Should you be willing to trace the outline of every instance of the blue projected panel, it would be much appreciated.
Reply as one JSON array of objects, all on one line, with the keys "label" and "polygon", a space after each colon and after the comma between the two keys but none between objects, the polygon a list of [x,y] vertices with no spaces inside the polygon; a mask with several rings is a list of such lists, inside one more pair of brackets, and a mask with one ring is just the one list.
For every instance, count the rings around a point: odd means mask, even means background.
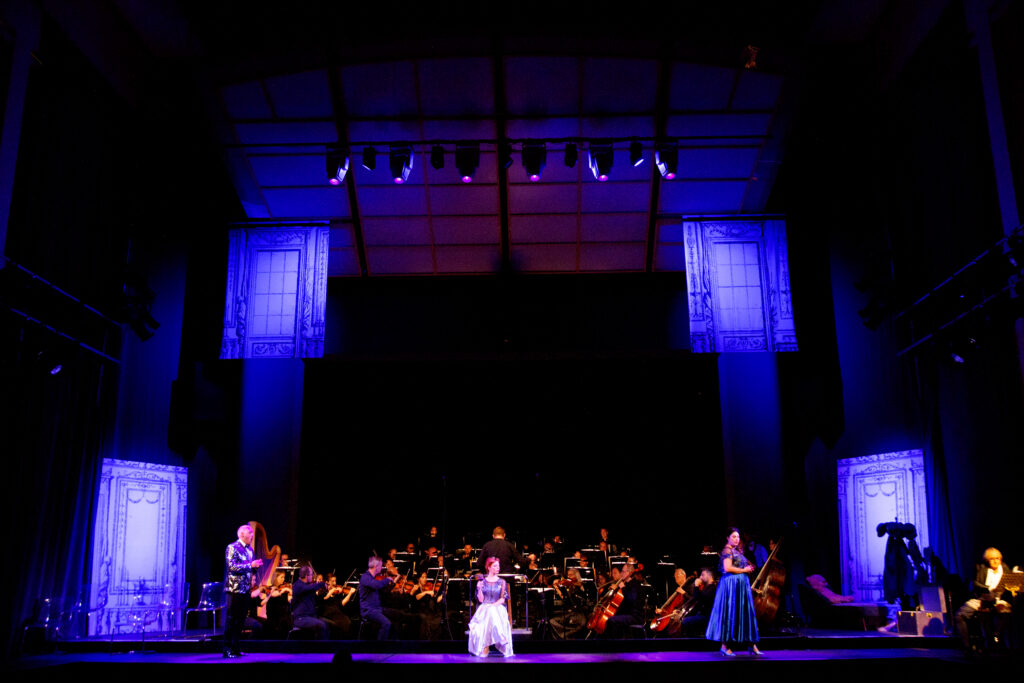
[{"label": "blue projected panel", "polygon": [[[669,225],[661,227],[659,253],[679,240],[680,226],[686,266],[692,352],[796,351],[797,347],[790,292],[785,224],[782,220],[747,219],[743,220],[708,219],[703,221],[684,221],[681,226]],[[661,254],[658,268],[673,269],[665,260],[667,254]]]},{"label": "blue projected panel", "polygon": [[221,359],[254,358],[295,358],[322,357],[325,329],[326,292],[331,234],[329,225],[313,226],[265,226],[235,229],[230,232],[228,276],[221,355]]},{"label": "blue projected panel", "polygon": [[188,480],[188,468],[104,458],[102,464],[96,497],[92,557],[92,583],[90,587],[88,636],[116,633],[161,632],[176,630],[181,627],[182,612],[179,608],[185,597],[185,565],[186,511]]},{"label": "blue projected panel", "polygon": [[888,537],[877,535],[878,524],[897,521],[903,524],[913,524],[917,533],[915,541],[921,550],[929,546],[928,503],[924,454],[922,450],[916,449],[841,459],[837,461],[837,478],[840,521],[840,551],[843,592],[855,595],[858,601],[877,602],[884,600],[883,578]]}]

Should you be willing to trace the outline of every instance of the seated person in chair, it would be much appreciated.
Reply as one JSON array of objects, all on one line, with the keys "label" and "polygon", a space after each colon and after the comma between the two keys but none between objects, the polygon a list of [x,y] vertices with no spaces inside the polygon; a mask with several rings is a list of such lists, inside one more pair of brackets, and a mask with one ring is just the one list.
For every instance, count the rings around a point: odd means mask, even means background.
[{"label": "seated person in chair", "polygon": [[1002,554],[998,549],[991,547],[984,551],[984,563],[977,565],[976,575],[971,587],[972,597],[965,602],[956,613],[955,619],[956,629],[966,649],[971,650],[969,631],[969,622],[973,620],[979,611],[1010,612],[1010,604],[1002,599],[1003,589],[1002,584],[1004,575],[1010,573],[1010,569],[1002,560]]}]

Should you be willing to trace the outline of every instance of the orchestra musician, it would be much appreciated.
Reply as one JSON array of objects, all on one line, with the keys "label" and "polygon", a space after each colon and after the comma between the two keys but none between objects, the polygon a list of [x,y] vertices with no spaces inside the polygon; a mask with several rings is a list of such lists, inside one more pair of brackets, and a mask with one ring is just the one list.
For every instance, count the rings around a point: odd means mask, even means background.
[{"label": "orchestra musician", "polygon": [[357,590],[349,586],[338,585],[336,576],[333,572],[328,574],[324,590],[319,594],[320,600],[318,615],[330,625],[333,637],[343,638],[351,632],[351,620],[343,609],[350,601]]},{"label": "orchestra musician", "polygon": [[680,632],[683,637],[700,637],[705,631],[713,608],[718,585],[712,569],[706,566],[694,581],[691,589],[690,602],[686,604],[692,609],[681,619]]},{"label": "orchestra musician", "polygon": [[360,616],[364,622],[378,624],[378,640],[387,640],[391,632],[391,621],[384,613],[381,603],[380,595],[382,591],[388,590],[394,585],[394,577],[385,575],[383,579],[376,578],[381,573],[383,565],[379,557],[373,556],[368,559],[368,570],[360,576],[358,591],[359,595]]},{"label": "orchestra musician", "polygon": [[325,588],[324,582],[316,581],[316,574],[312,566],[304,565],[299,572],[299,580],[293,583],[291,608],[293,628],[311,630],[317,640],[327,640],[331,623],[317,616],[317,593]]},{"label": "orchestra musician", "polygon": [[507,573],[513,573],[516,567],[527,567],[530,559],[537,559],[532,555],[528,558],[521,556],[505,538],[505,529],[499,526],[494,528],[491,540],[486,542],[481,550],[477,567],[481,571],[485,571],[486,563],[489,558],[496,557]]},{"label": "orchestra musician", "polygon": [[226,547],[225,556],[225,576],[224,585],[225,607],[224,646],[223,657],[228,658],[237,658],[243,655],[238,647],[249,610],[250,594],[254,587],[253,570],[262,566],[262,560],[254,559],[253,541],[254,535],[253,527],[245,523],[237,529],[237,540]]},{"label": "orchestra musician", "polygon": [[412,596],[414,602],[413,613],[418,614],[422,622],[423,637],[430,640],[436,640],[440,637],[442,622],[442,608],[441,603],[443,599],[441,576],[436,583],[427,583],[427,572],[423,571],[418,577]]},{"label": "orchestra musician", "polygon": [[644,619],[643,613],[645,597],[641,583],[636,572],[637,564],[635,558],[630,557],[628,563],[622,566],[619,579],[610,590],[621,590],[624,599],[619,603],[616,613],[607,620],[604,633],[604,637],[609,639],[626,637],[630,626],[642,623]]},{"label": "orchestra musician", "polygon": [[731,527],[726,544],[720,555],[720,569],[722,579],[717,590],[705,637],[721,643],[720,653],[724,656],[731,657],[735,655],[730,645],[749,643],[751,655],[762,655],[756,644],[759,639],[755,608],[749,577],[754,570],[753,564],[743,555],[740,531]]}]

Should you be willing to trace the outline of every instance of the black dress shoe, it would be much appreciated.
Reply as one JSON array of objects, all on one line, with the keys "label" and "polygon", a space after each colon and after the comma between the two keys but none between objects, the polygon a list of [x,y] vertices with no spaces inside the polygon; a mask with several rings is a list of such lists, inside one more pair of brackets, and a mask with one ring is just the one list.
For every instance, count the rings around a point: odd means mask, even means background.
[{"label": "black dress shoe", "polygon": [[222,653],[224,658],[238,658],[242,656],[240,652],[237,652],[229,650],[226,650]]}]

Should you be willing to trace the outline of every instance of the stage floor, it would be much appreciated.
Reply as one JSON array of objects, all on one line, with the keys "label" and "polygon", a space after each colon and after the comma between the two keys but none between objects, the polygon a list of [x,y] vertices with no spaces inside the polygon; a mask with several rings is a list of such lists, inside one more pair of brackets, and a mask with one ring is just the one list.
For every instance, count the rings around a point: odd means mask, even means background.
[{"label": "stage floor", "polygon": [[725,673],[724,665],[743,675],[763,675],[771,679],[813,676],[822,681],[863,680],[873,676],[926,676],[933,680],[961,680],[988,668],[1002,675],[1017,673],[1019,658],[1009,650],[969,660],[950,636],[925,637],[876,632],[820,631],[807,630],[761,639],[762,658],[742,653],[728,659],[718,653],[716,644],[700,639],[627,640],[621,641],[542,641],[516,639],[516,656],[506,659],[495,652],[489,658],[476,658],[465,652],[465,641],[420,642],[400,641],[384,643],[344,641],[247,641],[243,645],[244,658],[223,659],[219,639],[202,637],[149,639],[144,644],[134,640],[95,640],[61,644],[59,651],[19,658],[14,664],[19,679],[69,680],[98,675],[112,680],[157,678],[162,675],[187,676],[191,682],[224,679],[226,666],[243,666],[246,670],[279,669],[286,664],[296,673],[331,676],[342,672],[389,676],[423,675],[443,677],[445,681],[478,680],[485,665],[487,679],[547,681],[585,676],[586,680],[620,680],[638,675],[711,677]]}]

